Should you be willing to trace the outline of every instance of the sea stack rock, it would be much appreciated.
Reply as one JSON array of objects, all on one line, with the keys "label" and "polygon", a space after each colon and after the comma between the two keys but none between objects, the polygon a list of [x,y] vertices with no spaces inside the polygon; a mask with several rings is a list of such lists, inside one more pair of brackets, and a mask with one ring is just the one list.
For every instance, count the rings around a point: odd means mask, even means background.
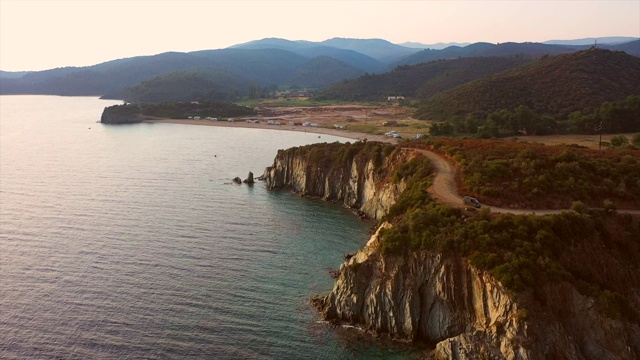
[{"label": "sea stack rock", "polygon": [[242,179],[241,181],[240,177],[235,177],[233,180],[233,182],[237,184],[241,184],[242,183]]},{"label": "sea stack rock", "polygon": [[249,171],[248,176],[243,182],[247,184],[251,185],[255,183],[253,173]]}]

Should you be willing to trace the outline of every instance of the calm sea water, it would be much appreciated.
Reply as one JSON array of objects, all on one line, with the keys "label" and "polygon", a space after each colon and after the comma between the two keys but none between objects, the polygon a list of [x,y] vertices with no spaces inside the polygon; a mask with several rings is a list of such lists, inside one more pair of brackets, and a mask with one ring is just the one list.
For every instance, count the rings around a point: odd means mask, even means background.
[{"label": "calm sea water", "polygon": [[294,132],[165,124],[105,125],[96,123],[104,107],[118,102],[91,98],[39,96],[1,96],[0,101],[0,358],[119,358],[314,359],[371,359],[409,356],[406,350],[363,341],[321,323],[306,301],[313,294],[329,292],[333,283],[326,270],[339,267],[342,253],[355,251],[367,241],[369,226],[339,206],[298,197],[287,191],[268,192],[260,182],[253,187],[231,184],[231,178],[253,172],[258,176],[272,161],[278,149],[339,138]]}]

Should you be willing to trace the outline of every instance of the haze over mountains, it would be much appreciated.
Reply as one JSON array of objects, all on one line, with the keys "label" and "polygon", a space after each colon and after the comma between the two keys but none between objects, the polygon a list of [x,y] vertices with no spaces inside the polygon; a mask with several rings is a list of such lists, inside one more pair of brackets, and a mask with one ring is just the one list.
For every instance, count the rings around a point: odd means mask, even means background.
[{"label": "haze over mountains", "polygon": [[[534,43],[504,43],[500,44],[478,43],[462,46],[454,45],[438,50],[435,44],[433,48],[419,49],[420,44],[399,45],[380,39],[353,39],[337,38],[316,42],[267,38],[216,50],[207,50],[185,53],[173,52],[115,60],[87,67],[68,67],[35,72],[0,72],[0,94],[92,95],[136,101],[188,100],[194,97],[206,97],[218,100],[227,100],[248,95],[251,91],[282,87],[323,89],[346,79],[353,79],[368,74],[384,74],[400,66],[419,64],[436,60],[475,57],[500,57],[517,55],[525,59],[534,59],[546,55],[552,56],[587,49],[592,45],[583,45],[587,40],[562,41],[562,45]],[[633,56],[640,56],[640,39],[617,38],[598,38],[598,47],[618,51],[624,51]],[[504,70],[501,64],[490,71]],[[485,75],[489,74],[483,70],[477,72]]]}]

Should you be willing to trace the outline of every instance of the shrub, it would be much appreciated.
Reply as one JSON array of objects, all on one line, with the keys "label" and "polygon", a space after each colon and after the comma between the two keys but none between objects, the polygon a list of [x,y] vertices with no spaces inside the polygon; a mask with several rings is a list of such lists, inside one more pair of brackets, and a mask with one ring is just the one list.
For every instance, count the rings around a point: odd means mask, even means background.
[{"label": "shrub", "polygon": [[607,199],[603,201],[603,207],[606,213],[612,213],[616,211],[616,207],[612,200]]},{"label": "shrub", "polygon": [[585,204],[583,202],[579,201],[574,201],[572,204],[571,209],[576,212],[581,214],[585,212],[587,208]]}]

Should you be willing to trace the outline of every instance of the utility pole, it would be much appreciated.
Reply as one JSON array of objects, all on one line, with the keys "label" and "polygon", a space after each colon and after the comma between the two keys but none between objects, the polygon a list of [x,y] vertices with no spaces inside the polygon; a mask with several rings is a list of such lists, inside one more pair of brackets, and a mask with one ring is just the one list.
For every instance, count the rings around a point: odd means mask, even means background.
[{"label": "utility pole", "polygon": [[599,150],[601,150],[602,140],[603,125],[603,121],[601,119],[598,127],[599,133]]}]

